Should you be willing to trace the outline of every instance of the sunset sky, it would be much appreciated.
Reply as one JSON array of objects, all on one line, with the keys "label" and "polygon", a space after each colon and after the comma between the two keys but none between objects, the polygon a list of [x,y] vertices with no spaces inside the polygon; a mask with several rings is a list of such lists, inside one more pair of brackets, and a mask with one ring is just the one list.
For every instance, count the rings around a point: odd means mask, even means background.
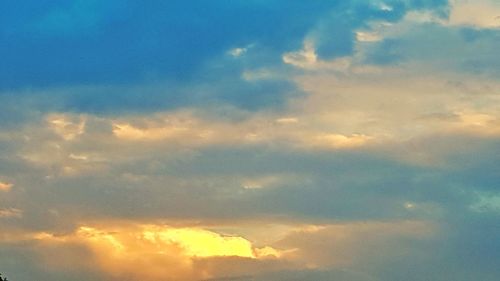
[{"label": "sunset sky", "polygon": [[0,2],[0,273],[11,281],[193,281],[210,280],[273,281],[500,281],[500,0],[167,0],[4,0]]}]

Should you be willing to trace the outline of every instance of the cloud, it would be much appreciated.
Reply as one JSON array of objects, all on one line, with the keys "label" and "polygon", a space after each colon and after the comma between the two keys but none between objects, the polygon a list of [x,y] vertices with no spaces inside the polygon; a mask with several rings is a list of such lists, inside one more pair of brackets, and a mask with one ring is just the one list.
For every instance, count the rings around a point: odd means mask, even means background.
[{"label": "cloud", "polygon": [[461,25],[472,26],[478,28],[496,28],[500,27],[500,18],[498,17],[500,13],[500,6],[497,2],[489,0],[474,1],[460,0],[451,1],[451,7],[449,23],[453,25]]},{"label": "cloud", "polygon": [[[498,38],[498,28],[482,28],[472,25],[452,24],[440,18],[430,18],[423,20],[421,18],[427,18],[426,14],[416,13],[404,20],[391,26],[385,26],[374,29],[381,35],[383,39],[361,48],[365,62],[381,65],[392,65],[396,64],[411,65],[415,68],[433,69],[437,71],[456,72],[476,73],[486,74],[492,77],[497,73],[495,50],[496,42]],[[453,16],[449,19],[453,23]],[[475,15],[478,13],[469,13]]]},{"label": "cloud", "polygon": [[2,191],[6,192],[10,191],[13,186],[13,184],[12,183],[4,182],[0,182],[0,191]]},{"label": "cloud", "polygon": [[[2,96],[12,91],[35,104],[38,109],[47,108],[53,111],[76,111],[90,113],[111,113],[125,111],[152,111],[209,102],[226,103],[252,110],[285,104],[287,95],[296,93],[294,86],[285,79],[271,75],[272,79],[255,79],[256,69],[271,69],[273,73],[282,73],[287,71],[279,57],[299,48],[305,40],[313,42],[319,57],[326,58],[350,55],[354,52],[356,30],[371,21],[396,21],[409,11],[416,9],[443,9],[444,1],[394,1],[387,4],[391,9],[356,1],[331,1],[323,3],[309,3],[274,1],[265,5],[238,1],[231,3],[207,3],[203,1],[188,5],[181,1],[143,3],[137,0],[125,1],[78,1],[74,3],[35,1],[33,9],[29,10],[18,4],[5,4],[2,10],[4,20],[0,34],[7,39],[0,49],[8,59],[4,63],[6,71],[1,73]],[[239,56],[227,57],[228,50]]]},{"label": "cloud", "polygon": [[0,3],[0,37],[8,40],[0,48],[6,59],[0,77],[0,261],[3,273],[13,280],[121,280],[126,279],[169,280],[498,280],[498,181],[500,124],[497,52],[498,31],[487,15],[496,11],[492,2],[421,0],[300,2],[279,0],[264,2],[235,1],[230,3],[163,1],[82,2],[34,1],[28,10],[18,3]]},{"label": "cloud", "polygon": [[[81,226],[71,233],[57,234],[42,232],[10,238],[9,244],[24,240],[34,244],[28,246],[31,250],[36,252],[38,266],[43,266],[52,274],[88,271],[87,274],[103,275],[113,280],[127,276],[133,276],[147,280],[198,280],[211,277],[213,269],[200,270],[196,267],[206,259],[222,258],[223,266],[233,258],[239,258],[252,260],[276,258],[278,251],[270,247],[259,248],[252,246],[251,242],[241,237],[235,237],[223,236],[217,233],[197,228],[179,228],[157,225],[134,225],[110,226],[104,227]],[[66,255],[64,261],[56,261],[51,254],[55,252]],[[6,233],[3,237],[1,242],[6,243]],[[26,246],[17,245],[18,250]]]},{"label": "cloud", "polygon": [[[411,247],[407,239],[427,240],[435,235],[434,227],[428,223],[415,221],[399,221],[379,223],[363,223],[309,226],[291,225],[283,238],[270,235],[277,240],[272,244],[286,250],[277,250],[271,247],[256,247],[249,241],[244,238],[232,235],[224,235],[197,227],[174,227],[165,225],[120,223],[107,221],[91,226],[81,226],[69,233],[55,233],[39,232],[8,237],[9,232],[4,232],[0,243],[16,255],[25,252],[30,252],[33,258],[21,276],[44,269],[45,275],[41,275],[44,281],[52,277],[74,275],[75,280],[89,276],[98,276],[107,280],[118,280],[127,276],[151,280],[244,280],[248,279],[265,280],[280,280],[294,271],[300,276],[338,276],[376,280],[374,272],[361,272],[356,269],[356,264],[375,261],[376,253],[382,249],[386,250],[396,240],[401,247],[393,250],[385,258],[389,260],[404,253],[406,247]],[[55,261],[52,253],[65,254],[64,261]]]},{"label": "cloud", "polygon": [[22,210],[13,208],[8,208],[6,209],[0,209],[0,218],[21,218],[23,213]]},{"label": "cloud", "polygon": [[[181,1],[143,3],[139,1],[110,1],[103,3],[96,1],[78,1],[72,4],[57,2],[53,3],[34,1],[35,8],[28,10],[20,4],[5,4],[2,9],[5,19],[1,33],[11,39],[1,48],[10,58],[5,63],[11,65],[32,65],[29,69],[18,67],[2,74],[4,88],[21,87],[25,85],[40,86],[74,84],[127,84],[152,77],[166,77],[180,80],[191,77],[206,60],[230,48],[232,44],[258,42],[280,51],[299,42],[307,30],[324,11],[332,8],[336,4],[303,4],[297,3],[290,5],[286,12],[281,9],[282,1],[266,4],[237,2],[231,3],[206,3],[199,0],[193,7]],[[309,13],[300,13],[306,5]],[[15,14],[20,21],[7,14]],[[198,43],[203,44],[203,48],[198,48]],[[58,61],[58,66],[54,65],[52,61]],[[290,28],[290,23],[294,23],[294,28]],[[259,21],[253,19],[260,16]]]}]

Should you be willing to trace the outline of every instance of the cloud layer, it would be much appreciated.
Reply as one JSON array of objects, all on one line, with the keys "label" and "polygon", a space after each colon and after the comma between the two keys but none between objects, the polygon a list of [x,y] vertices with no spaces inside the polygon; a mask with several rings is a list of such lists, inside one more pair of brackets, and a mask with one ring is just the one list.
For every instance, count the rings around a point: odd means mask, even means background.
[{"label": "cloud layer", "polygon": [[500,87],[497,49],[500,37],[496,1],[410,1],[276,1],[147,1],[33,1],[0,3],[0,50],[4,56],[0,76],[0,272],[11,280],[186,280],[443,280],[499,280],[500,198],[498,165],[500,156]]}]

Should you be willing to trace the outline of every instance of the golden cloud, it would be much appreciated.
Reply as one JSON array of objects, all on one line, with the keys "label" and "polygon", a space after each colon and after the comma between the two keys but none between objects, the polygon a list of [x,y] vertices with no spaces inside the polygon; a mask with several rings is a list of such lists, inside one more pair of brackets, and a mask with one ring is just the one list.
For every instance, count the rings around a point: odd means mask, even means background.
[{"label": "golden cloud", "polygon": [[[50,247],[59,249],[73,245],[83,246],[91,251],[93,259],[101,271],[112,276],[137,276],[144,280],[198,280],[214,277],[211,272],[195,269],[195,262],[200,259],[223,258],[235,258],[255,260],[263,260],[279,257],[280,252],[269,246],[259,248],[253,246],[249,240],[238,236],[227,236],[211,231],[200,228],[178,228],[167,226],[146,224],[148,225],[106,226],[81,226],[73,233],[65,235],[58,235],[47,233],[35,233],[32,238],[43,244],[46,250],[49,244]],[[58,270],[60,264],[44,253],[44,263],[50,268]],[[84,266],[72,264],[65,267],[78,268]]]}]

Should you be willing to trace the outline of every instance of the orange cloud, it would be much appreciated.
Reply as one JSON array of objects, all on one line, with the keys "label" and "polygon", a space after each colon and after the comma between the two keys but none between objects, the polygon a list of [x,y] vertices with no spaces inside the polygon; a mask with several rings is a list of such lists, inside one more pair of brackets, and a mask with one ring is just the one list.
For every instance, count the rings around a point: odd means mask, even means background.
[{"label": "orange cloud", "polygon": [[[33,245],[39,259],[39,266],[49,272],[63,272],[74,274],[81,272],[90,273],[94,276],[101,276],[99,280],[112,280],[135,279],[147,281],[190,280],[215,280],[245,276],[252,278],[270,272],[311,269],[315,270],[348,269],[380,260],[379,252],[384,252],[384,259],[402,256],[412,251],[412,244],[404,241],[429,239],[436,233],[437,227],[431,223],[423,221],[403,221],[381,222],[372,222],[316,225],[240,225],[231,230],[231,226],[221,226],[231,233],[241,233],[229,235],[220,234],[221,230],[214,231],[196,227],[177,227],[155,224],[140,224],[113,222],[106,224],[91,224],[77,228],[74,232],[66,234],[36,233],[28,234],[21,231],[0,233],[0,243],[10,243],[22,241],[30,241],[29,245]],[[253,237],[251,241],[245,237]]]},{"label": "orange cloud", "polygon": [[[279,256],[279,251],[268,246],[260,248],[254,247],[251,242],[242,237],[232,236],[225,236],[218,233],[198,228],[175,228],[167,226],[153,225],[136,225],[132,226],[105,227],[85,226],[80,227],[72,234],[59,236],[46,233],[40,233],[33,235],[35,239],[46,245],[57,245],[61,246],[76,245],[83,246],[90,250],[96,263],[100,270],[111,276],[135,276],[143,280],[200,280],[214,277],[211,271],[195,269],[195,261],[213,258],[237,258],[245,260],[258,260]],[[44,258],[46,265],[56,270],[61,266],[46,254]]]},{"label": "orange cloud", "polygon": [[12,183],[2,182],[0,182],[0,191],[2,191],[6,192],[10,191],[13,185]]}]

